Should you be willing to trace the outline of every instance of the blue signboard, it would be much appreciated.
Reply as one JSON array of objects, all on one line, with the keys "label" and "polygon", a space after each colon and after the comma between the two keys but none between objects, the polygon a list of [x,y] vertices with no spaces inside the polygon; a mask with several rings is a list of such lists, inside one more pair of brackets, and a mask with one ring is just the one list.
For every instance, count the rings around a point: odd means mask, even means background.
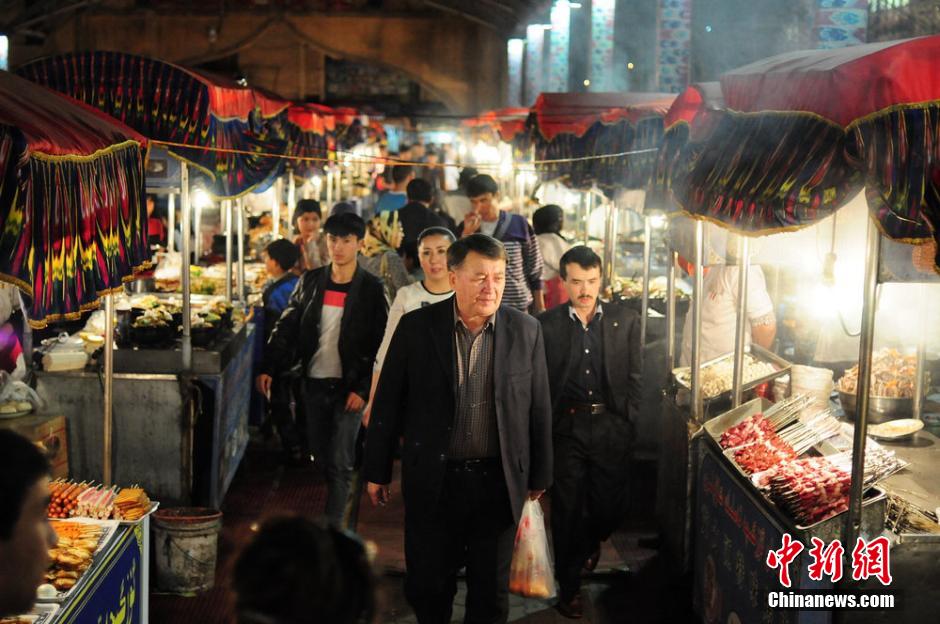
[{"label": "blue signboard", "polygon": [[80,586],[77,595],[70,598],[57,615],[56,623],[69,624],[141,624],[141,608],[147,588],[143,586],[142,577],[144,563],[142,558],[144,533],[142,525],[138,525],[121,528],[111,545],[100,555],[100,559],[88,573],[93,575]]},{"label": "blue signboard", "polygon": [[[777,571],[766,564],[768,551],[780,548],[784,531],[775,520],[763,511],[755,497],[708,446],[702,461],[696,492],[699,512],[695,548],[695,571],[694,604],[706,624],[739,622],[749,624],[824,624],[831,621],[831,612],[818,611],[772,610],[767,603],[769,592],[790,591],[781,586]],[[808,580],[807,556],[804,550],[789,566],[793,589],[822,589],[827,586]]]}]

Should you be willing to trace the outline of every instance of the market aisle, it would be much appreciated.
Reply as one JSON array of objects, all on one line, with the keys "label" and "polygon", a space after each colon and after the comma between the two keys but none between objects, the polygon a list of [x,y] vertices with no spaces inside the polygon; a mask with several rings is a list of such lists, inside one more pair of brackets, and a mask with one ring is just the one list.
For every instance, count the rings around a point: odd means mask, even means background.
[{"label": "market aisle", "polygon": [[279,513],[298,513],[316,517],[322,514],[325,505],[326,483],[312,467],[299,468],[285,468],[280,462],[280,452],[263,446],[251,444],[223,504],[223,528],[220,536],[215,588],[195,597],[185,597],[153,594],[151,601],[151,621],[155,624],[232,624],[234,620],[228,585],[229,573],[234,555],[250,535],[252,525]]},{"label": "market aisle", "polygon": [[[690,587],[673,576],[666,563],[655,552],[638,546],[638,540],[653,536],[652,524],[653,494],[650,484],[655,482],[655,465],[641,462],[637,467],[634,490],[636,494],[634,511],[623,527],[603,547],[601,560],[595,573],[584,580],[585,616],[581,621],[588,624],[651,623],[672,623],[697,622],[691,611]],[[365,495],[361,503],[358,530],[363,537],[377,545],[376,570],[380,575],[380,596],[383,624],[416,624],[416,620],[403,595],[402,586],[404,569],[403,530],[404,509],[402,504],[397,464],[392,485],[393,498],[387,507],[379,509],[373,508]],[[510,604],[510,622],[521,624],[556,624],[572,622],[557,613],[551,605],[543,601],[512,596]],[[461,580],[455,602],[454,622],[461,622],[465,587]]]}]

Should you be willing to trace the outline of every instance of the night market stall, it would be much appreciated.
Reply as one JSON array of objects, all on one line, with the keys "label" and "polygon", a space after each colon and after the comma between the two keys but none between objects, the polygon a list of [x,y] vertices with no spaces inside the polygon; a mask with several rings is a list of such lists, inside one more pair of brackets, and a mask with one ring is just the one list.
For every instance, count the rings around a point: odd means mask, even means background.
[{"label": "night market stall", "polygon": [[[703,441],[689,463],[697,463],[694,543],[695,605],[707,621],[725,621],[733,615],[743,621],[882,621],[887,617],[917,622],[931,612],[938,596],[932,579],[940,536],[936,513],[940,491],[934,486],[940,440],[929,432],[938,407],[929,397],[934,325],[928,321],[938,289],[937,252],[940,80],[934,61],[940,53],[940,36],[833,50],[785,54],[729,72],[720,79],[725,109],[709,113],[707,127],[693,125],[669,188],[677,209],[694,218],[695,276],[690,368],[677,370],[677,385],[690,386],[687,423]],[[777,257],[809,255],[803,233],[775,234],[830,224],[833,243],[817,271],[824,288],[809,291],[819,307],[839,305],[838,297],[824,298],[842,280],[835,250],[836,224],[854,206],[862,208],[866,233],[854,242],[862,250],[855,265],[862,306],[856,361],[833,385],[832,369],[825,384],[797,387],[798,366],[790,369],[790,390],[774,381],[775,404],[765,391],[748,402],[746,390],[783,372],[789,363],[773,353],[744,348],[751,244],[780,245]],[[722,357],[729,379],[727,411],[711,400],[714,362],[702,362],[703,330],[701,315],[706,220],[744,235],[737,244],[737,310],[733,352]],[[771,594],[835,588],[888,594],[891,602],[903,592],[903,610],[883,607],[864,611],[772,610]],[[766,375],[751,368],[756,358],[774,369]],[[839,392],[838,402],[829,399],[833,388]]]},{"label": "night market stall", "polygon": [[[149,264],[144,201],[144,137],[94,109],[5,72],[0,72],[0,231],[0,280],[15,286],[31,301],[22,307],[30,326],[37,329],[59,320],[74,319],[99,306],[103,297],[110,312],[113,294]],[[67,418],[68,435],[62,416],[25,385],[4,377],[2,392],[7,399],[22,390],[23,396],[11,411],[5,402],[0,425],[24,433],[46,447],[57,480],[50,485],[49,515],[59,539],[35,609],[45,623],[82,622],[121,617],[147,622],[149,592],[149,515],[155,507],[141,488],[116,488],[112,474],[112,413],[110,375],[112,340],[102,340],[105,375],[104,388],[93,386],[99,409]],[[99,468],[81,487],[68,480],[67,450],[70,446],[97,455]],[[89,442],[75,426],[74,418],[92,421],[105,434]]]},{"label": "night market stall", "polygon": [[[115,352],[115,402],[136,408],[123,415],[116,439],[115,473],[121,478],[146,483],[162,500],[175,502],[202,501],[214,507],[220,503],[246,448],[253,327],[234,314],[228,301],[206,297],[193,300],[191,292],[203,277],[201,268],[190,269],[191,248],[201,249],[198,226],[194,242],[189,235],[181,235],[179,261],[171,271],[182,292],[180,300],[169,294],[133,300],[122,317],[122,336],[131,336],[130,345]],[[246,282],[244,264],[244,212],[233,203],[239,196],[270,184],[282,173],[285,162],[279,157],[287,148],[287,102],[248,87],[157,60],[111,52],[89,52],[46,58],[22,66],[20,74],[85,102],[130,125],[180,163],[181,232],[190,233],[193,212],[212,205],[213,199],[225,202],[226,265],[220,269],[228,296],[232,281],[232,229],[236,230],[238,300],[243,303]],[[89,389],[98,383],[96,373],[83,371],[42,372],[38,387],[64,409],[78,414],[95,411],[97,398]],[[97,469],[95,456],[77,455],[73,463],[78,472]],[[91,441],[102,434],[90,424],[82,435]],[[190,167],[194,170],[194,184],[190,184]]]}]

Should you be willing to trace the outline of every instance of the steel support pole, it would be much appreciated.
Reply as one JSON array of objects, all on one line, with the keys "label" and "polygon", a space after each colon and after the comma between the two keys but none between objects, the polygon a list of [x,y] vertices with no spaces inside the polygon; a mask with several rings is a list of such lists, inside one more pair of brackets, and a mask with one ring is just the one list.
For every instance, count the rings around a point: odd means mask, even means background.
[{"label": "steel support pole", "polygon": [[191,314],[191,284],[190,275],[192,230],[191,223],[191,203],[188,170],[188,165],[184,162],[180,162],[181,172],[181,254],[182,258],[181,273],[183,325],[181,351],[181,370],[186,372],[192,369]]},{"label": "steel support pole", "polygon": [[747,301],[749,270],[749,239],[743,236],[738,236],[738,268],[739,274],[738,281],[737,308],[732,386],[733,407],[738,407],[742,403],[743,388],[743,376],[746,330],[748,321],[747,316]]},{"label": "steel support pole", "polygon": [[244,234],[244,211],[243,200],[240,198],[234,201],[236,215],[237,233],[237,251],[238,255],[237,274],[238,302],[246,303],[245,291]]},{"label": "steel support pole", "polygon": [[[279,178],[274,185],[274,199],[272,205],[272,235],[273,239],[279,238],[280,222],[280,210],[281,200],[283,196],[283,178]],[[289,168],[287,174],[292,180],[292,175]]]},{"label": "steel support pole", "polygon": [[921,327],[918,333],[918,341],[916,355],[915,379],[914,381],[912,419],[922,420],[922,415],[925,389],[926,347],[926,337],[929,329],[927,325],[928,312],[927,305],[927,285],[920,285],[920,310]]},{"label": "steel support pole", "polygon": [[868,412],[870,400],[872,360],[878,286],[877,282],[881,251],[881,235],[869,215],[867,227],[867,251],[866,256],[860,341],[859,360],[852,462],[852,478],[848,512],[844,529],[843,543],[848,554],[855,546],[861,526],[863,486]]},{"label": "steel support pole", "polygon": [[[294,210],[297,202],[296,195],[296,181],[292,169],[288,168],[288,175],[287,206],[287,210],[288,216]],[[274,231],[274,237],[279,239],[280,215],[280,211],[277,212],[277,225]]]},{"label": "steel support pole", "polygon": [[671,243],[668,249],[667,287],[666,304],[666,325],[667,359],[668,367],[669,371],[676,367],[676,278],[676,270],[678,255],[672,248]]},{"label": "steel support pole", "polygon": [[643,258],[643,284],[641,306],[641,322],[640,327],[641,339],[640,343],[641,347],[645,347],[647,334],[649,302],[651,262],[651,242],[652,231],[649,217],[644,217],[644,235]]},{"label": "steel support pole", "polygon": [[169,231],[167,245],[168,252],[173,253],[175,250],[175,228],[176,224],[175,205],[175,193],[171,192],[168,196],[168,229]]},{"label": "steel support pole", "polygon": [[604,263],[603,286],[605,290],[613,285],[613,281],[616,276],[615,268],[616,252],[617,225],[618,215],[614,201],[608,201],[606,205],[606,224],[604,240]]},{"label": "steel support pole", "polygon": [[233,249],[232,240],[233,236],[232,219],[233,219],[232,200],[223,200],[221,204],[222,213],[225,221],[225,297],[231,303],[233,292],[232,286],[233,268]]},{"label": "steel support pole", "polygon": [[113,424],[113,392],[114,370],[113,366],[114,342],[114,309],[113,294],[109,293],[105,296],[105,328],[103,361],[104,369],[103,426],[103,446],[102,481],[105,486],[111,486],[113,481],[112,472]]},{"label": "steel support pole", "polygon": [[703,286],[704,222],[696,219],[694,242],[695,246],[694,257],[693,299],[691,304],[692,316],[691,359],[691,386],[692,392],[691,415],[693,420],[698,423],[703,423],[703,409],[701,379],[701,331]]}]

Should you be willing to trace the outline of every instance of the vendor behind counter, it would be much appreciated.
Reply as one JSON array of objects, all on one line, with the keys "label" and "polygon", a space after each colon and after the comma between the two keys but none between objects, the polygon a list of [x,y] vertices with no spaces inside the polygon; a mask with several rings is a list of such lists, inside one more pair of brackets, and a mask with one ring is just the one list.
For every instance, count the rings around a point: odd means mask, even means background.
[{"label": "vendor behind counter", "polygon": [[[734,351],[738,296],[738,282],[740,271],[733,258],[729,253],[729,264],[710,267],[703,279],[702,321],[701,334],[701,361],[705,362]],[[776,321],[773,303],[768,293],[764,273],[759,265],[749,265],[747,290],[747,323],[745,331],[745,345],[752,341],[770,350],[776,334]],[[691,308],[686,317],[683,329],[680,365],[688,367],[691,363],[692,323]],[[729,249],[733,245],[729,236]]]}]

